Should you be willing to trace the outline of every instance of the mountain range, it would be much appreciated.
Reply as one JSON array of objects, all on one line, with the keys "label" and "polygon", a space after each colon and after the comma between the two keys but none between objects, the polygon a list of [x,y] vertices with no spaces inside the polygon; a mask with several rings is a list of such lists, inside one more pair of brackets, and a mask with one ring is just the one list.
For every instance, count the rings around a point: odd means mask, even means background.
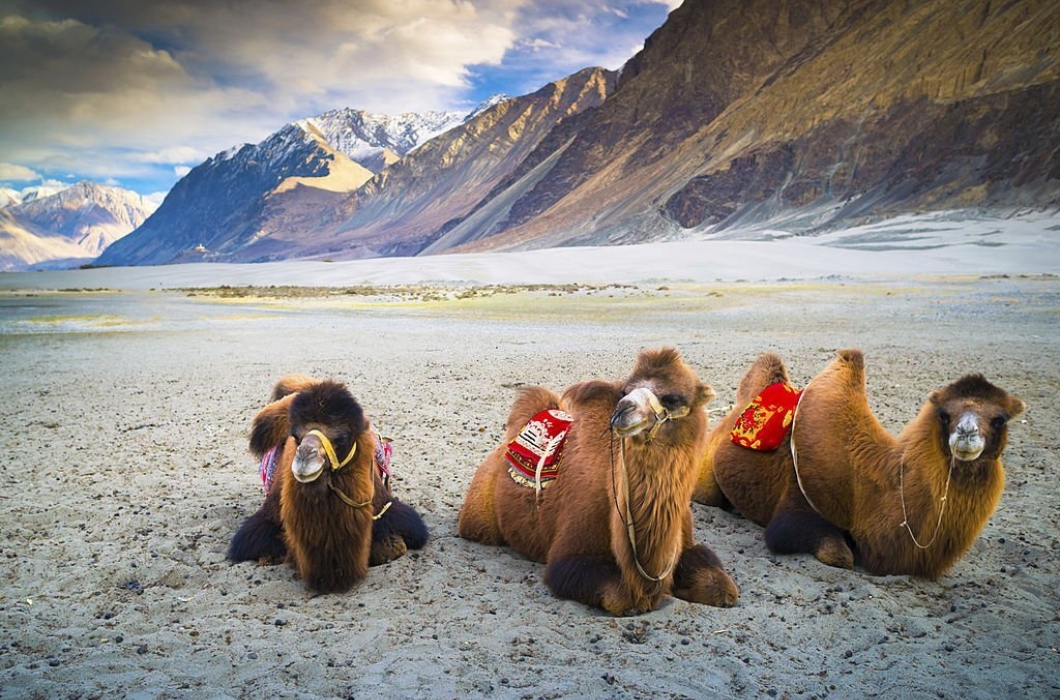
[{"label": "mountain range", "polygon": [[40,188],[19,192],[11,190],[2,193],[6,204],[0,205],[0,270],[24,269],[30,267],[69,267],[93,261],[112,243],[139,227],[155,209],[154,205],[137,193],[118,188],[83,181],[58,191]]},{"label": "mountain range", "polygon": [[260,144],[233,149],[203,163],[178,182],[160,208],[137,230],[106,249],[96,263],[130,265],[206,260],[246,262],[298,258],[335,259],[719,237],[760,237],[777,227],[803,234],[916,211],[977,208],[1009,210],[1060,206],[1060,4],[1047,0],[920,0],[686,0],[618,73],[590,67],[525,96],[503,99],[474,113],[427,128],[405,142],[340,137],[354,132],[357,112],[339,111],[333,120],[308,120],[287,126]]}]

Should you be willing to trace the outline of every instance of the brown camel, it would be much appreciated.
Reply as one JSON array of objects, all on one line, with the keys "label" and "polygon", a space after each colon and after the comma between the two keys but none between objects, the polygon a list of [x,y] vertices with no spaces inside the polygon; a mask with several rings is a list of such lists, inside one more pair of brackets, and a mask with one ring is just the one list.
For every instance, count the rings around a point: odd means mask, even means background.
[{"label": "brown camel", "polygon": [[732,505],[742,515],[765,527],[766,546],[776,553],[811,553],[827,565],[848,568],[858,565],[874,575],[905,574],[934,579],[949,570],[977,538],[999,501],[1005,477],[1000,455],[1007,443],[1007,423],[1026,409],[1023,401],[988,382],[981,374],[971,374],[931,393],[915,419],[896,436],[890,435],[871,412],[866,393],[863,354],[858,350],[844,350],[804,388],[793,416],[793,428],[773,451],[757,451],[736,445],[729,435],[748,414],[743,410],[767,388],[789,380],[781,358],[768,352],[757,359],[741,382],[734,411],[712,431],[693,499],[712,505]]},{"label": "brown camel", "polygon": [[372,427],[358,402],[343,384],[331,381],[318,381],[303,375],[291,375],[278,381],[269,404],[254,419],[249,448],[260,460],[267,491],[263,506],[245,521],[233,538],[227,554],[231,560],[291,561],[309,589],[319,593],[344,592],[366,575],[368,568],[401,557],[409,548],[418,549],[425,545],[429,533],[417,511],[392,496],[389,480],[389,447]]},{"label": "brown camel", "polygon": [[[545,581],[555,596],[578,601],[621,615],[655,609],[666,595],[718,606],[733,606],[739,593],[711,548],[695,543],[690,498],[707,433],[706,404],[715,396],[673,348],[641,352],[630,377],[622,381],[589,380],[569,387],[561,398],[544,387],[525,388],[518,394],[510,413],[503,442],[476,470],[459,516],[459,536],[493,546],[506,544],[529,558],[546,563]],[[535,473],[533,460],[525,472],[519,471],[520,461],[510,461],[511,452],[541,420],[558,419],[566,415],[570,419],[559,460],[550,467],[555,478],[543,482],[539,475],[550,451],[543,450]]]}]

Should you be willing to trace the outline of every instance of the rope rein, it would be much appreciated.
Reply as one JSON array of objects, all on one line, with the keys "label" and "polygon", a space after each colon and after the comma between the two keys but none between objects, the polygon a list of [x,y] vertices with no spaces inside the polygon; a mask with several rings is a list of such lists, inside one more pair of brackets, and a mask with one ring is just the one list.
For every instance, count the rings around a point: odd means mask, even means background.
[{"label": "rope rein", "polygon": [[801,403],[809,387],[809,382],[800,394],[793,413],[790,430],[789,445],[792,458],[793,466],[798,486],[805,500],[816,513],[824,517],[820,510],[815,505],[808,495],[805,488],[798,469],[798,459],[795,441],[795,423]]},{"label": "rope rein", "polygon": [[[661,587],[662,581],[672,573],[677,562],[679,545],[675,547],[669,565],[659,575],[650,575],[643,567],[639,558],[635,528],[631,506],[628,471],[625,462],[625,439],[619,435],[619,464],[621,468],[624,491],[625,518],[621,516],[622,510],[619,506],[617,485],[615,479],[614,431],[610,438],[612,483],[615,506],[621,520],[626,527],[627,537],[631,547],[634,564],[639,574],[645,579]],[[655,421],[648,432],[646,443],[651,443],[665,422],[686,416],[691,411],[687,406],[678,411],[672,412],[664,408],[652,392],[648,391],[648,400],[654,414]]]},{"label": "rope rein", "polygon": [[908,532],[915,546],[921,549],[928,549],[935,541],[940,531],[943,516],[948,498],[948,491],[956,459],[951,453],[950,463],[943,495],[940,499],[940,503],[938,517],[934,532],[930,540],[925,544],[921,544],[917,539],[908,523],[908,518],[904,493],[904,467],[905,461],[904,454],[900,464],[900,493],[903,517],[903,521],[900,526],[904,526]]}]

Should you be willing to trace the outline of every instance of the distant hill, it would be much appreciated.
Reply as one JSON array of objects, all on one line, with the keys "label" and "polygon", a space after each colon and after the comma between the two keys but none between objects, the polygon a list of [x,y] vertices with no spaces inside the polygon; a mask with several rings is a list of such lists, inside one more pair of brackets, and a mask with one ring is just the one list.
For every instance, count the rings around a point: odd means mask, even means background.
[{"label": "distant hill", "polygon": [[127,190],[83,181],[54,193],[34,191],[23,193],[8,192],[9,201],[18,201],[0,209],[0,269],[11,270],[33,267],[69,267],[92,261],[114,242],[140,226],[154,210],[154,206],[138,194]]}]

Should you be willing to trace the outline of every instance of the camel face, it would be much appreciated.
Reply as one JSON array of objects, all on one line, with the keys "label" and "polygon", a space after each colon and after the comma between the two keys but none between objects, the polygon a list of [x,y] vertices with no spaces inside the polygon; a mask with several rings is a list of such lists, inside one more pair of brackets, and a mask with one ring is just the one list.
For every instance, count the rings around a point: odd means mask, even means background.
[{"label": "camel face", "polygon": [[610,421],[611,428],[621,437],[632,437],[648,431],[648,439],[652,439],[667,421],[682,417],[689,413],[689,406],[684,397],[676,393],[665,394],[665,405],[649,386],[639,386],[628,393],[619,401]]},{"label": "camel face", "polygon": [[948,386],[933,393],[929,399],[934,406],[940,429],[941,437],[953,458],[963,462],[973,462],[983,457],[996,458],[1003,450],[1007,441],[1007,426],[1009,421],[1022,413],[1024,409],[1024,402],[991,384],[979,375],[969,375]]}]

